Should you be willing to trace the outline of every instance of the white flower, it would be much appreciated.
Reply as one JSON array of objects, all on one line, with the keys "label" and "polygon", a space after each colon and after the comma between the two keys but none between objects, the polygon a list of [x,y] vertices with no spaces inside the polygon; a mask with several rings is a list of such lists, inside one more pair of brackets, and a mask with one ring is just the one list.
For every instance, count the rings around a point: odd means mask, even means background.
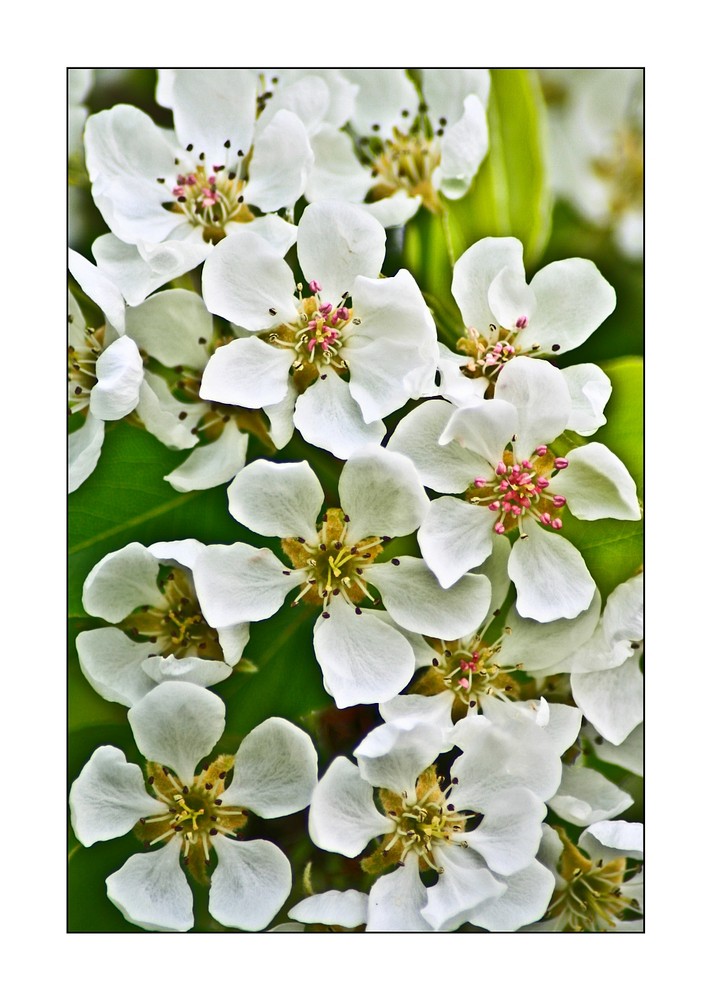
[{"label": "white flower", "polygon": [[71,272],[85,292],[105,312],[106,324],[96,329],[87,326],[78,303],[69,292],[69,346],[68,350],[69,414],[84,413],[86,418],[80,427],[71,431],[69,438],[69,492],[76,490],[96,468],[104,439],[104,421],[122,419],[134,410],[138,402],[144,375],[141,356],[135,343],[125,335],[125,304],[119,291],[96,267],[73,250],[69,250],[69,264]]},{"label": "white flower", "polygon": [[264,128],[259,128],[256,77],[250,70],[180,69],[160,74],[157,99],[174,111],[175,135],[157,127],[144,112],[125,104],[89,117],[85,132],[86,159],[95,201],[112,232],[93,247],[95,256],[122,289],[128,302],[134,305],[166,281],[188,271],[205,259],[214,243],[245,223],[285,251],[293,241],[293,227],[274,212],[291,208],[302,193],[313,158],[305,127],[294,113],[281,109]]},{"label": "white flower", "polygon": [[531,931],[589,932],[642,932],[643,882],[640,863],[643,857],[643,824],[623,821],[602,821],[591,824],[580,836],[575,846],[563,830],[545,827],[538,859],[556,876],[556,887],[544,920],[524,930]]},{"label": "white flower", "polygon": [[[523,261],[523,246],[518,239],[487,237],[475,243],[454,263],[452,292],[462,314],[466,333],[457,344],[459,355],[441,346],[441,383],[436,393],[458,405],[471,405],[483,396],[507,363],[520,356],[539,357],[558,356],[581,345],[615,309],[616,293],[591,261],[577,258],[554,262],[542,268],[527,285]],[[584,435],[591,435],[605,422],[603,410],[611,394],[610,380],[595,364],[581,364],[562,370],[574,405],[566,427]]]},{"label": "white flower", "polygon": [[360,207],[325,201],[306,208],[299,223],[297,246],[299,262],[312,294],[305,298],[291,271],[281,254],[247,229],[223,241],[207,261],[203,273],[203,292],[208,309],[258,336],[241,337],[217,351],[206,368],[200,394],[206,399],[265,410],[273,425],[272,436],[281,448],[292,435],[291,419],[307,441],[345,459],[359,448],[380,442],[386,431],[381,418],[421,395],[434,376],[437,357],[436,334],[432,318],[412,276],[403,269],[392,278],[378,279],[384,256],[385,229]]},{"label": "white flower", "polygon": [[191,570],[204,545],[192,538],[177,542],[156,543],[147,548],[136,541],[106,556],[92,569],[84,584],[83,603],[88,614],[113,623],[116,627],[104,627],[81,632],[76,639],[80,665],[87,680],[105,699],[132,706],[159,683],[167,680],[182,681],[208,686],[227,678],[240,658],[249,637],[249,625],[243,624],[215,630],[206,622],[195,593]]},{"label": "white flower", "polygon": [[305,193],[311,202],[330,197],[365,204],[367,209],[386,226],[403,225],[423,204],[430,212],[442,211],[441,194],[454,199],[464,196],[488,149],[488,133],[485,109],[489,92],[489,75],[486,70],[462,69],[421,70],[418,87],[403,69],[376,69],[342,70],[344,77],[359,86],[348,133],[326,124],[311,137],[316,160]]},{"label": "white flower", "polygon": [[126,334],[136,342],[147,357],[145,376],[137,412],[147,430],[170,448],[194,449],[184,462],[164,478],[177,490],[183,492],[214,487],[229,481],[244,465],[249,437],[241,430],[244,414],[234,407],[205,402],[199,395],[202,374],[211,356],[223,340],[214,335],[212,318],[199,295],[183,289],[174,289],[156,293],[140,305],[126,310]]},{"label": "white flower", "polygon": [[[543,914],[553,888],[553,878],[535,858],[546,810],[543,800],[556,788],[562,770],[555,745],[534,721],[522,715],[495,723],[484,717],[471,716],[456,725],[449,741],[440,726],[415,715],[382,725],[370,733],[355,751],[358,767],[342,756],[333,761],[314,792],[309,817],[310,836],[319,847],[351,857],[359,855],[375,837],[379,846],[361,864],[366,872],[379,876],[369,894],[366,930],[454,930],[467,920],[491,930],[513,930]],[[447,770],[446,760],[437,759],[454,744],[464,751]],[[438,873],[437,883],[426,889],[420,875],[430,869]],[[376,788],[380,808],[373,802]]]},{"label": "white flower", "polygon": [[[339,481],[340,508],[329,508],[319,528],[315,527],[325,498],[318,479],[306,462],[278,464],[258,459],[241,471],[228,489],[229,510],[237,520],[259,534],[278,536],[293,568],[289,569],[267,549],[256,549],[242,543],[207,546],[195,564],[196,588],[207,619],[215,628],[269,618],[279,609],[290,590],[301,588],[295,600],[317,605],[321,612],[314,629],[314,649],[324,675],[325,686],[339,707],[384,700],[397,694],[412,676],[416,664],[413,646],[402,630],[455,637],[476,626],[490,602],[490,584],[485,577],[466,574],[451,590],[444,591],[422,560],[408,555],[385,562],[374,561],[392,537],[408,535],[418,527],[427,507],[427,498],[410,460],[376,447],[362,450],[346,462]],[[370,586],[376,588],[391,619],[385,620],[377,613],[358,606],[365,600],[375,601]]]},{"label": "white flower", "polygon": [[465,493],[463,499],[446,496],[433,500],[417,536],[425,559],[444,587],[449,586],[464,572],[481,564],[492,550],[492,535],[518,531],[507,566],[517,591],[518,614],[542,622],[575,618],[591,604],[596,587],[578,550],[556,532],[561,529],[563,508],[584,521],[607,517],[626,520],[641,519],[634,481],[620,460],[601,443],[586,444],[559,458],[546,446],[566,429],[573,404],[563,374],[545,361],[523,357],[508,362],[498,379],[493,398],[458,410],[446,401],[427,401],[402,419],[387,446],[412,458],[425,485],[441,492]]},{"label": "white flower", "polygon": [[[199,763],[211,751],[224,729],[224,704],[216,695],[194,685],[166,682],[148,694],[127,713],[136,742],[147,762],[148,792],[139,766],[127,762],[122,751],[110,746],[98,747],[71,788],[70,801],[73,829],[84,846],[124,835],[135,827],[146,847],[163,846],[133,856],[107,880],[107,895],[129,921],[148,930],[186,931],[193,926],[192,894],[180,862],[198,882],[208,882],[207,865],[213,847],[219,859],[210,879],[209,912],[224,926],[260,931],[272,920],[288,896],[292,882],[289,861],[275,844],[264,840],[235,840],[247,821],[246,810],[268,819],[288,815],[306,807],[316,783],[317,757],[309,737],[284,719],[269,718],[244,738],[235,756],[222,754],[196,774]],[[234,778],[226,788],[227,776],[234,766]]]}]

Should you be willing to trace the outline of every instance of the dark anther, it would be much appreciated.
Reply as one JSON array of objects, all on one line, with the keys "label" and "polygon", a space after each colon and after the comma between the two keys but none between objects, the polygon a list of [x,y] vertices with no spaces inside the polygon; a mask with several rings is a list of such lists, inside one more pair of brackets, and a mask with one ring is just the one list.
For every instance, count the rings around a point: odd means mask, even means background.
[{"label": "dark anther", "polygon": [[325,380],[327,378],[327,374],[322,374],[320,377],[321,380]]},{"label": "dark anther", "polygon": [[298,537],[297,540],[300,543],[304,543],[305,541],[306,540],[302,537]]},{"label": "dark anther", "polygon": [[228,138],[224,143],[224,148],[229,149],[231,146],[231,142]]},{"label": "dark anther", "polygon": [[291,575],[290,571],[286,570],[282,571],[283,575]]},{"label": "dark anther", "polygon": [[403,118],[407,118],[409,115],[409,110],[407,109],[403,109],[401,113],[401,114]]},{"label": "dark anther", "polygon": [[226,776],[226,772],[224,771],[222,772],[220,772],[218,776],[221,780],[225,778]]},{"label": "dark anther", "polygon": [[75,393],[75,395],[81,395],[83,391],[81,387],[79,386],[77,386],[74,391]]},{"label": "dark anther", "polygon": [[376,123],[375,122],[372,126],[372,130],[377,133],[380,129],[380,124]]},{"label": "dark anther", "polygon": [[187,415],[187,411],[181,411],[178,416],[179,416],[180,421],[186,418],[188,414]]},{"label": "dark anther", "polygon": [[207,343],[207,339],[205,337],[201,337],[197,339],[199,344],[203,345]]},{"label": "dark anther", "polygon": [[459,784],[459,780],[457,777],[453,777],[455,778],[452,778],[452,784]]},{"label": "dark anther", "polygon": [[439,123],[441,126],[445,126],[447,123],[447,119],[444,117],[440,117],[439,122]]},{"label": "dark anther", "polygon": [[427,112],[428,108],[427,104],[425,102],[421,102],[418,107],[419,113],[423,113]]},{"label": "dark anther", "polygon": [[398,566],[400,565],[400,560],[396,558],[393,558],[391,561],[393,565]]},{"label": "dark anther", "polygon": [[184,795],[189,793],[189,789],[187,786],[183,786],[183,787],[182,791]]},{"label": "dark anther", "polygon": [[434,657],[432,660],[432,664],[433,666],[437,666],[439,665],[439,661],[438,658]]},{"label": "dark anther", "polygon": [[447,806],[447,810],[450,811],[454,811],[455,806],[451,803],[448,803]]},{"label": "dark anther", "polygon": [[277,314],[277,310],[273,307],[270,307],[269,310],[268,309],[270,315],[274,316]]},{"label": "dark anther", "polygon": [[215,804],[218,806],[222,805],[222,799],[215,799]]},{"label": "dark anther", "polygon": [[228,179],[232,181],[233,180],[235,179],[237,175],[235,171],[230,171],[228,174]]},{"label": "dark anther", "polygon": [[555,344],[553,345],[552,346],[552,351],[556,352],[560,350],[560,346],[559,344]]},{"label": "dark anther", "polygon": [[207,789],[205,790],[210,790],[213,788],[213,784],[211,783],[206,783],[204,787]]},{"label": "dark anther", "polygon": [[187,199],[186,198],[186,197],[181,195],[181,196],[178,197],[177,200],[179,203],[185,203]]},{"label": "dark anther", "polygon": [[165,178],[157,178],[157,182],[160,184],[164,184],[165,182]]},{"label": "dark anther", "polygon": [[492,614],[495,618],[497,616],[501,613],[501,609],[497,608],[492,613]]},{"label": "dark anther", "polygon": [[205,152],[201,152],[199,155],[199,160],[204,161],[205,159]]},{"label": "dark anther", "polygon": [[449,657],[448,658],[452,656],[452,652],[449,650],[445,650],[444,653],[445,657]]},{"label": "dark anther", "polygon": [[216,828],[211,828],[209,832],[209,835],[212,836],[216,836],[218,832]]},{"label": "dark anther", "polygon": [[322,614],[322,618],[326,619],[330,618],[330,614],[327,612],[323,612]]},{"label": "dark anther", "polygon": [[148,784],[151,785],[153,784],[155,780],[154,776],[150,776],[148,779]]},{"label": "dark anther", "polygon": [[470,708],[474,708],[476,704],[477,703],[473,700],[469,702],[469,706]]},{"label": "dark anther", "polygon": [[632,649],[636,650],[640,648],[640,644],[639,642],[631,641],[630,645]]},{"label": "dark anther", "polygon": [[191,143],[186,146],[186,150],[189,151],[189,152],[193,150],[193,144]]},{"label": "dark anther", "polygon": [[320,550],[325,551],[326,549],[326,545],[323,543],[321,543],[319,547],[320,547]]},{"label": "dark anther", "polygon": [[244,155],[244,151],[241,149],[239,149],[237,153],[238,157],[243,157]]},{"label": "dark anther", "polygon": [[355,608],[355,612],[357,615],[361,615],[362,613],[362,609],[358,607]]},{"label": "dark anther", "polygon": [[335,588],[333,591],[333,595],[336,596],[340,593],[340,592],[339,588]]},{"label": "dark anther", "polygon": [[441,128],[440,128],[436,131],[436,135],[439,137],[440,137],[444,134],[444,130]]},{"label": "dark anther", "polygon": [[244,201],[244,196],[242,195],[240,195],[237,200],[239,204],[242,204]]}]

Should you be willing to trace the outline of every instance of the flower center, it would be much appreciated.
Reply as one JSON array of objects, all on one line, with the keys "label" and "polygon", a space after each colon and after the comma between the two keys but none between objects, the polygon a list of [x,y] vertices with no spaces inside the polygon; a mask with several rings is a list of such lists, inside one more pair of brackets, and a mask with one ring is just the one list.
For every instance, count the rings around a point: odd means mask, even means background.
[{"label": "flower center", "polygon": [[[394,126],[391,138],[382,138],[377,135],[361,138],[360,149],[363,159],[371,168],[373,183],[366,200],[372,202],[386,198],[401,190],[411,197],[419,196],[424,206],[433,213],[440,212],[440,202],[432,180],[433,172],[440,162],[441,154],[438,138],[433,136],[432,129],[423,117],[418,116],[410,130],[405,133]],[[444,129],[440,128],[436,135],[441,135]]]},{"label": "flower center", "polygon": [[339,353],[344,344],[351,324],[359,325],[361,320],[353,317],[353,310],[345,305],[348,293],[344,294],[336,306],[320,297],[321,285],[315,280],[308,285],[313,295],[307,298],[302,297],[302,283],[297,285],[299,300],[299,320],[293,323],[281,325],[263,336],[266,341],[280,348],[291,350],[295,356],[292,373],[297,390],[302,392],[326,371],[331,370],[340,375],[346,375],[348,365]]},{"label": "flower center", "polygon": [[568,466],[568,460],[554,456],[545,445],[539,445],[530,458],[515,462],[512,452],[506,451],[495,469],[495,475],[490,479],[478,477],[464,496],[475,505],[487,504],[489,509],[499,515],[492,530],[501,535],[517,526],[523,535],[522,523],[524,516],[532,516],[541,524],[560,531],[563,523],[557,512],[566,505],[566,498],[550,489],[551,483],[557,472]]},{"label": "flower center", "polygon": [[[202,229],[202,235],[205,242],[216,243],[225,237],[227,223],[245,223],[253,220],[254,216],[245,201],[244,192],[246,181],[241,175],[245,160],[241,157],[238,169],[227,169],[225,165],[214,165],[210,168],[200,162],[185,173],[179,173],[171,190],[172,200],[164,203],[164,207],[174,212],[183,214],[191,225]],[[159,179],[159,183],[166,183],[165,179]]]},{"label": "flower center", "polygon": [[182,856],[191,873],[202,883],[206,878],[212,837],[218,834],[231,835],[244,826],[248,820],[243,809],[223,806],[221,798],[224,792],[227,775],[234,765],[234,756],[221,755],[194,778],[190,786],[183,786],[169,769],[153,762],[147,762],[148,782],[155,797],[168,807],[168,812],[141,819],[134,830],[146,847],[178,837],[182,840]]},{"label": "flower center", "polygon": [[433,849],[448,843],[467,848],[467,841],[463,838],[468,824],[472,831],[481,821],[483,815],[469,810],[457,812],[453,804],[448,802],[448,796],[457,779],[447,788],[443,790],[444,779],[438,775],[435,766],[431,765],[418,779],[414,799],[404,792],[401,796],[387,789],[379,789],[380,802],[387,816],[393,821],[394,829],[383,837],[375,853],[361,863],[364,870],[373,873],[393,864],[403,864],[410,853],[416,854],[421,872],[430,869],[442,874],[443,869],[437,862],[433,853]]},{"label": "flower center", "polygon": [[123,620],[119,625],[131,638],[147,640],[155,645],[155,651],[151,655],[172,655],[178,658],[196,656],[204,659],[219,660],[224,659],[217,631],[209,626],[202,614],[190,574],[178,568],[164,568],[159,575],[158,585],[164,597],[163,603],[155,607],[144,605]]},{"label": "flower center", "polygon": [[639,911],[638,901],[625,894],[626,859],[621,857],[604,863],[600,861],[595,865],[574,846],[563,831],[559,829],[558,833],[565,846],[559,864],[559,871],[566,884],[555,891],[545,919],[556,919],[558,931],[595,932],[607,931],[616,925],[626,910]]},{"label": "flower center", "polygon": [[303,588],[291,605],[295,605],[300,601],[321,605],[325,617],[329,617],[326,609],[332,598],[341,593],[350,603],[358,605],[366,598],[376,603],[362,578],[364,568],[371,564],[382,550],[382,543],[390,539],[378,537],[365,538],[354,544],[347,543],[349,518],[340,508],[330,508],[324,518],[317,543],[309,544],[300,538],[282,539],[282,548],[296,569],[307,570],[307,579]]},{"label": "flower center", "polygon": [[96,363],[103,350],[103,341],[106,327],[102,327],[97,331],[87,326],[84,332],[84,342],[77,346],[70,344],[68,348],[68,398],[70,415],[88,407],[90,394],[97,381],[96,370]]},{"label": "flower center", "polygon": [[478,634],[467,640],[446,641],[442,640],[430,640],[437,655],[433,657],[432,666],[422,681],[415,685],[414,691],[451,690],[457,701],[468,708],[479,709],[482,696],[493,696],[505,701],[516,699],[519,693],[519,684],[509,675],[517,667],[504,667],[495,661],[501,649],[500,641],[489,645]]},{"label": "flower center", "polygon": [[616,134],[612,150],[608,156],[602,156],[592,161],[593,173],[608,184],[610,212],[616,216],[621,215],[629,208],[642,206],[643,190],[643,141],[641,132],[633,128],[623,128]]},{"label": "flower center", "polygon": [[537,357],[541,349],[539,344],[534,344],[524,351],[516,341],[517,335],[529,326],[529,318],[523,314],[517,319],[513,331],[490,323],[489,335],[482,334],[474,327],[469,327],[456,344],[457,350],[467,356],[467,363],[461,367],[462,374],[470,378],[486,378],[491,384],[495,382],[505,364],[520,355]]}]

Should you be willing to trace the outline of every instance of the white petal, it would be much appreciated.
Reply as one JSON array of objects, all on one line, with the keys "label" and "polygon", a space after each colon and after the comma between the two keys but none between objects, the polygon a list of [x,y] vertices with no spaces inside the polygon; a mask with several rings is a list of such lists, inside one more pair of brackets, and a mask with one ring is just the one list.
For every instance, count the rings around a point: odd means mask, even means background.
[{"label": "white petal", "polygon": [[347,459],[355,452],[371,445],[379,445],[386,432],[385,424],[379,418],[367,424],[360,408],[351,394],[351,383],[347,383],[332,371],[321,375],[298,399],[294,411],[294,424],[306,441],[328,451],[338,458]]},{"label": "white petal", "polygon": [[433,927],[422,917],[421,912],[427,901],[426,889],[420,879],[417,858],[411,851],[406,857],[404,867],[399,867],[393,872],[379,878],[371,890],[369,898],[367,931],[389,931],[394,932],[431,931]]},{"label": "white petal", "polygon": [[[174,71],[170,94],[170,106],[173,110],[176,132],[183,146],[193,145],[196,157],[203,151],[208,165],[223,165],[228,156],[234,157],[240,147],[247,151],[251,145],[255,114],[256,84],[254,73],[248,70],[234,69],[202,69],[182,68]],[[224,144],[228,139],[231,145],[229,154]]]},{"label": "white petal", "polygon": [[553,668],[585,643],[591,636],[598,622],[601,605],[600,593],[596,590],[591,605],[572,620],[562,619],[544,623],[520,616],[514,606],[509,611],[506,624],[512,633],[505,632],[502,637],[500,663],[510,665],[523,664],[522,670],[556,672]]},{"label": "white petal", "polygon": [[441,161],[437,170],[437,183],[447,197],[455,199],[464,196],[468,191],[470,184],[489,148],[489,138],[485,108],[477,96],[471,95],[464,100],[464,113],[460,119],[447,127],[442,142]]},{"label": "white petal", "polygon": [[147,930],[172,931],[188,931],[193,925],[193,897],[185,875],[180,866],[179,860],[181,840],[177,836],[166,845],[148,853],[134,855],[116,872],[106,879],[108,897],[128,921]]},{"label": "white petal", "polygon": [[571,675],[571,690],[576,703],[602,736],[617,746],[643,721],[643,678],[637,657],[632,657],[619,667],[609,670]]},{"label": "white petal", "polygon": [[[256,234],[262,238],[276,250],[280,255],[284,256],[297,240],[297,227],[279,216],[272,214],[252,219],[249,224],[251,232]],[[236,222],[226,224],[226,231],[229,234],[245,224]]]},{"label": "white petal", "polygon": [[493,529],[496,516],[489,511],[453,497],[441,497],[432,501],[418,533],[418,541],[426,563],[438,579],[442,587],[448,588],[472,568],[480,566],[492,551],[495,534]]},{"label": "white petal", "polygon": [[[417,111],[419,100],[415,87],[403,69],[391,68],[369,68],[367,69],[352,69],[342,71],[349,81],[358,85],[356,103],[351,122],[357,133],[363,135],[380,134],[387,138],[391,136],[394,127],[403,128],[403,123],[410,121]],[[403,115],[404,110],[408,110],[408,116]],[[374,124],[380,127],[376,130],[372,128]]]},{"label": "white petal", "polygon": [[235,340],[219,348],[209,360],[203,374],[200,391],[200,398],[252,408],[256,408],[280,402],[287,394],[289,373],[296,356],[290,351],[273,346],[253,336]]},{"label": "white petal", "polygon": [[73,492],[81,486],[95,469],[99,459],[104,439],[104,422],[87,413],[84,423],[80,428],[72,432],[68,438],[68,492]]},{"label": "white petal", "polygon": [[452,725],[451,713],[453,702],[453,697],[451,691],[444,691],[435,696],[412,695],[398,696],[384,703],[379,704],[379,712],[386,722],[404,722],[408,723],[412,720],[418,721],[441,730],[444,739],[450,732]]},{"label": "white petal", "polygon": [[490,869],[502,875],[511,875],[522,870],[534,861],[541,837],[541,823],[546,814],[546,805],[525,787],[512,787],[493,794],[485,808],[484,817],[476,829],[466,834],[468,845],[482,855]]},{"label": "white petal", "polygon": [[558,344],[560,349],[558,353],[571,350],[584,342],[614,310],[616,303],[615,291],[591,261],[577,258],[551,263],[538,272],[532,280],[531,287],[536,297],[537,308],[534,320],[526,332],[526,340],[539,343],[543,353],[554,353],[551,346]]},{"label": "white petal", "polygon": [[477,475],[491,480],[494,469],[502,458],[503,452],[517,431],[520,424],[516,408],[503,400],[484,400],[476,405],[455,410],[445,427],[439,440],[441,446],[456,441],[471,454],[471,483]]},{"label": "white petal", "polygon": [[562,819],[582,827],[617,815],[633,804],[633,799],[598,772],[584,767],[572,767],[565,764],[560,789],[549,801],[550,806]]},{"label": "white petal", "polygon": [[80,633],[76,642],[80,666],[84,675],[92,686],[103,698],[130,707],[155,686],[142,668],[151,648],[148,644],[134,642],[120,630],[115,628],[101,628]]},{"label": "white petal", "polygon": [[373,729],[354,751],[361,776],[374,787],[388,789],[399,795],[405,792],[410,802],[415,800],[417,779],[446,747],[442,727],[426,724],[416,717],[402,718],[396,723],[386,723]]},{"label": "white petal", "polygon": [[438,441],[456,409],[449,403],[438,400],[423,402],[401,419],[388,442],[387,449],[405,455],[414,463],[424,485],[442,492],[461,493],[469,486],[482,466],[485,475],[492,474],[489,466],[455,441],[442,446]]},{"label": "white petal", "polygon": [[212,876],[208,908],[211,915],[223,925],[250,931],[261,931],[275,916],[288,897],[292,884],[292,873],[288,859],[276,845],[263,839],[237,843],[219,834],[212,839],[218,856],[218,864]]},{"label": "white petal", "polygon": [[147,793],[143,773],[136,764],[128,763],[123,752],[113,746],[102,746],[96,749],[73,785],[70,795],[72,825],[77,838],[87,847],[98,841],[104,841],[119,837],[128,832],[141,818],[166,813],[167,807]]},{"label": "white petal", "polygon": [[113,623],[119,622],[141,605],[163,606],[164,598],[157,584],[158,560],[139,542],[131,542],[123,548],[108,554],[93,567],[84,584],[83,593],[83,605],[88,614],[105,619]]},{"label": "white petal", "polygon": [[122,295],[117,287],[102,271],[89,261],[70,248],[68,254],[68,267],[70,272],[90,299],[97,304],[111,324],[119,334],[124,334],[125,304]]},{"label": "white petal", "polygon": [[137,746],[146,759],[170,767],[183,782],[192,784],[198,763],[211,751],[222,734],[225,723],[225,705],[218,696],[196,685],[168,681],[157,686],[127,713]]},{"label": "white petal", "polygon": [[641,724],[618,746],[606,741],[602,737],[594,738],[596,755],[599,759],[608,763],[614,764],[642,777],[644,772],[644,728]]},{"label": "white petal", "polygon": [[612,392],[612,385],[609,378],[596,364],[579,364],[561,370],[572,400],[572,409],[567,427],[584,436],[589,436],[607,422],[603,412]]},{"label": "white petal", "polygon": [[365,924],[367,920],[368,894],[354,890],[339,891],[332,890],[305,898],[288,911],[288,917],[307,923],[316,923],[328,926],[338,926],[348,928],[355,928]]},{"label": "white petal", "polygon": [[437,884],[427,890],[427,905],[421,913],[435,931],[448,931],[456,929],[469,919],[468,915],[473,908],[486,900],[495,899],[506,891],[504,883],[495,878],[483,862],[471,851],[456,844],[447,844],[442,847],[434,847],[433,854],[435,862],[445,870],[438,877]]},{"label": "white petal", "polygon": [[339,481],[339,494],[343,510],[350,518],[348,539],[354,543],[372,535],[396,537],[411,534],[420,524],[428,508],[428,500],[413,463],[406,457],[381,448],[371,447],[360,451],[346,462]]},{"label": "white petal", "polygon": [[158,559],[162,564],[192,569],[198,557],[205,548],[205,544],[193,538],[154,543],[148,547],[148,551]]},{"label": "white petal", "polygon": [[510,576],[517,590],[517,611],[524,617],[533,618],[539,622],[550,622],[560,618],[573,619],[590,606],[595,592],[595,584],[578,550],[566,539],[542,528],[533,522],[528,525],[528,536],[519,538],[513,545],[508,565]]},{"label": "white petal", "polygon": [[503,268],[515,268],[521,276],[521,280],[525,281],[522,244],[519,240],[512,238],[487,237],[474,244],[456,262],[453,271],[452,293],[460,309],[466,327],[474,327],[480,334],[490,336],[489,326],[497,322],[491,310],[488,298],[488,289],[496,276]]},{"label": "white petal", "polygon": [[212,338],[212,318],[199,295],[184,289],[171,289],[152,296],[142,304],[127,311],[126,324],[127,335],[152,357],[169,367],[181,365],[203,370],[208,358],[207,344]]},{"label": "white petal", "polygon": [[286,446],[292,438],[294,431],[294,423],[293,418],[297,392],[296,387],[290,382],[284,399],[278,403],[264,406],[263,410],[270,422],[270,435],[276,448],[280,449]]},{"label": "white petal", "polygon": [[240,623],[235,625],[225,626],[218,629],[220,645],[222,649],[225,662],[231,666],[235,666],[241,658],[245,647],[249,639],[249,623]]},{"label": "white petal", "polygon": [[489,287],[488,294],[489,305],[499,325],[506,330],[514,331],[519,328],[522,319],[529,320],[536,308],[536,299],[531,289],[527,284],[519,268],[515,266],[505,268],[496,275]]},{"label": "white petal", "polygon": [[367,570],[367,580],[379,589],[386,609],[397,622],[409,630],[445,639],[454,639],[472,632],[481,624],[489,606],[491,591],[490,581],[482,575],[468,574],[463,577],[448,590],[444,590],[422,560],[409,556],[401,556],[398,565],[391,563],[376,564]]},{"label": "white petal", "polygon": [[196,684],[202,687],[207,687],[226,679],[231,675],[232,671],[228,665],[221,661],[204,659],[194,656],[177,658],[171,654],[166,657],[154,656],[144,660],[142,667],[145,674],[157,684],[168,681],[172,681]]},{"label": "white petal", "polygon": [[606,862],[615,858],[624,857],[642,860],[644,847],[643,830],[643,824],[623,821],[608,820],[596,822],[583,831],[579,839],[579,847],[586,851],[592,860],[602,860]]},{"label": "white petal", "polygon": [[559,371],[546,361],[520,356],[507,363],[499,376],[494,398],[507,401],[516,407],[519,417],[519,424],[513,453],[520,458],[529,458],[537,446],[551,442],[567,427],[572,405],[566,382]]},{"label": "white petal", "polygon": [[413,650],[407,639],[396,629],[368,610],[359,613],[338,596],[329,605],[328,618],[318,617],[314,629],[314,651],[323,673],[325,685],[340,709],[356,704],[369,704],[388,699],[399,693],[413,676],[415,661]]},{"label": "white petal", "polygon": [[503,879],[507,889],[503,895],[486,901],[471,912],[468,918],[472,924],[490,931],[514,931],[541,918],[546,911],[554,891],[555,881],[553,874],[537,861],[533,861],[529,866],[514,874]]},{"label": "white petal", "polygon": [[311,542],[316,540],[315,526],[324,500],[323,491],[316,475],[306,461],[295,463],[275,463],[260,459],[251,463],[240,472],[228,489],[229,510],[234,518],[259,534],[284,538],[301,537]]},{"label": "white petal", "polygon": [[295,114],[285,109],[277,112],[271,122],[260,133],[255,141],[253,155],[250,165],[250,176],[245,192],[247,203],[258,206],[263,212],[272,212],[284,207],[292,208],[305,189],[306,181],[314,159],[305,126]]},{"label": "white petal", "polygon": [[201,239],[193,238],[190,234],[183,238],[166,239],[159,243],[151,243],[140,240],[136,245],[122,242],[111,232],[98,238],[92,245],[92,252],[100,267],[120,290],[129,306],[139,306],[154,291],[170,281],[187,273],[204,261],[213,248]]},{"label": "white petal", "polygon": [[287,593],[303,579],[303,575],[288,571],[268,548],[257,549],[241,542],[231,545],[208,545],[196,564],[194,578],[197,593],[205,618],[215,629],[244,622],[258,621],[271,617],[281,606]]},{"label": "white petal", "polygon": [[[206,404],[191,404],[180,401],[173,396],[162,378],[146,370],[140,391],[139,402],[136,412],[147,430],[167,447],[183,449],[196,447],[198,438],[190,432],[207,410]],[[179,418],[185,412],[185,418]]]},{"label": "white petal", "polygon": [[417,212],[421,203],[421,196],[409,197],[404,190],[398,190],[392,195],[364,205],[365,210],[385,228],[404,226]]},{"label": "white petal", "polygon": [[224,426],[219,438],[209,444],[197,446],[184,462],[164,478],[175,489],[180,492],[208,489],[230,481],[244,467],[249,439],[248,435],[240,431],[233,420]]},{"label": "white petal", "polygon": [[373,799],[374,788],[361,777],[358,768],[344,757],[336,757],[320,781],[314,793],[309,814],[309,834],[316,847],[354,858],[361,852],[373,838],[386,834],[394,829],[394,822],[377,811]]},{"label": "white petal", "polygon": [[118,420],[132,412],[138,404],[140,388],[143,378],[143,363],[137,345],[127,336],[122,336],[107,347],[97,359],[96,370],[97,382],[91,391],[90,408],[93,415],[103,420]]},{"label": "white petal", "polygon": [[426,68],[421,71],[422,77],[423,95],[428,108],[428,114],[432,123],[442,117],[446,119],[445,127],[456,121],[461,114],[465,99],[474,93],[486,106],[490,88],[490,78],[489,71],[485,69],[458,68],[432,69]]},{"label": "white petal", "polygon": [[314,166],[307,182],[306,195],[310,203],[325,199],[338,199],[349,202],[362,203],[372,183],[369,170],[361,164],[355,154],[352,140],[346,133],[328,126],[321,129],[311,140],[315,158]]},{"label": "white petal", "polygon": [[268,330],[296,319],[295,283],[291,270],[278,251],[249,228],[230,234],[218,244],[207,260],[203,269],[202,286],[205,303],[210,312],[223,317],[250,331]]},{"label": "white petal", "polygon": [[307,807],[317,783],[317,755],[310,738],[293,724],[281,718],[270,718],[253,729],[242,741],[236,755],[233,781],[222,797],[224,804],[244,807],[264,818],[284,817]]},{"label": "white petal", "polygon": [[604,445],[594,442],[572,450],[565,456],[570,464],[555,477],[556,490],[562,492],[572,513],[581,520],[593,520],[606,517],[625,520],[640,520],[641,514],[633,479],[619,458]]},{"label": "white petal", "polygon": [[379,274],[385,253],[385,229],[361,207],[342,202],[324,200],[307,206],[300,220],[297,245],[299,262],[307,282],[315,280],[322,286],[321,301],[329,301],[334,305],[338,304],[344,294],[353,292],[355,278],[360,275],[376,278]]}]

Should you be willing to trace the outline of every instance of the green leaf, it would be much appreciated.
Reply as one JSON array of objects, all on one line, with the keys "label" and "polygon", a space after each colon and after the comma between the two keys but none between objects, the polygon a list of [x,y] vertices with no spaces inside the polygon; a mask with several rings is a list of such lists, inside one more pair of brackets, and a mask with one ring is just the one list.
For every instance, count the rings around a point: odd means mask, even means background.
[{"label": "green leaf", "polygon": [[486,236],[515,236],[523,242],[525,265],[530,266],[537,262],[545,247],[550,232],[552,204],[547,170],[543,128],[545,112],[537,75],[532,70],[500,69],[491,71],[491,90],[488,108],[490,149],[468,195],[463,199],[449,203],[448,215],[456,258],[476,241]]}]

